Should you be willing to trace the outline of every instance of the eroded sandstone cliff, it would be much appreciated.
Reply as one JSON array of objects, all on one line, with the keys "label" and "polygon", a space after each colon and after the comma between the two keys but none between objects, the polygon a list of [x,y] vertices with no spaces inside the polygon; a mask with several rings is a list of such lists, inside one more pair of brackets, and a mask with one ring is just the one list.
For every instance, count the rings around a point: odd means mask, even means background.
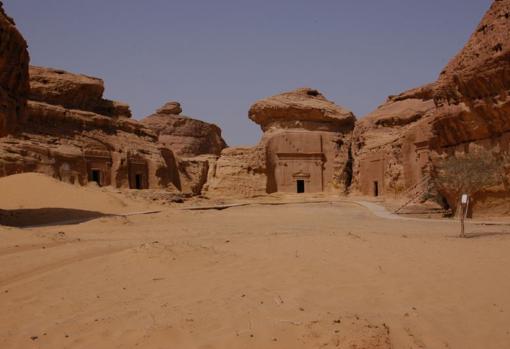
[{"label": "eroded sandstone cliff", "polygon": [[0,139],[0,176],[23,172],[40,172],[60,179],[64,181],[83,185],[89,182],[96,182],[100,185],[110,185],[121,188],[166,188],[174,185],[177,169],[173,154],[157,143],[157,136],[139,122],[129,119],[131,114],[127,105],[103,99],[102,95],[104,90],[102,80],[48,68],[30,68],[31,83],[34,87],[30,94],[33,99],[28,101],[26,115],[17,132],[11,136]]},{"label": "eroded sandstone cliff", "polygon": [[377,193],[414,195],[421,190],[424,194],[423,199],[439,194],[438,201],[454,209],[458,206],[459,195],[464,192],[471,194],[474,211],[480,214],[498,214],[510,212],[510,164],[509,155],[510,133],[510,31],[510,0],[495,0],[464,48],[444,69],[436,83],[393,97],[357,125],[353,142],[354,168],[354,179],[353,191],[373,195]]},{"label": "eroded sandstone cliff", "polygon": [[105,89],[103,80],[97,78],[84,75],[70,73],[65,71],[51,68],[31,66],[29,71],[30,79],[30,100],[48,103],[48,104],[59,105],[69,109],[88,111],[106,116],[117,117],[131,117],[131,112],[127,104],[120,102],[107,100],[102,97]]},{"label": "eroded sandstone cliff", "polygon": [[0,2],[0,137],[13,132],[25,114],[26,104],[29,88],[28,70],[29,58],[26,42],[15,26],[14,22],[4,11],[2,2]]}]

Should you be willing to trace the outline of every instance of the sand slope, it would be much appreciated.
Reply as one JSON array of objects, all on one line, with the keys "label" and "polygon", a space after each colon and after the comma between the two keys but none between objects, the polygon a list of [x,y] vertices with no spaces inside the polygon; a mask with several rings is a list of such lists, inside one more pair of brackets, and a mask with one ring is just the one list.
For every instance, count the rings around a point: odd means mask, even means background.
[{"label": "sand slope", "polygon": [[24,173],[0,178],[0,225],[17,226],[27,226],[44,224],[85,221],[107,215],[125,213],[147,209],[147,205],[142,202],[136,202],[127,199],[110,187],[102,188],[95,186],[82,187],[64,183],[43,174],[31,173]]},{"label": "sand slope", "polygon": [[97,188],[91,187],[80,187],[64,183],[46,175],[35,173],[25,173],[16,175],[0,178],[0,209],[10,209],[51,207],[55,208],[59,207],[108,212],[113,212],[117,210],[125,208],[126,204],[117,198]]}]

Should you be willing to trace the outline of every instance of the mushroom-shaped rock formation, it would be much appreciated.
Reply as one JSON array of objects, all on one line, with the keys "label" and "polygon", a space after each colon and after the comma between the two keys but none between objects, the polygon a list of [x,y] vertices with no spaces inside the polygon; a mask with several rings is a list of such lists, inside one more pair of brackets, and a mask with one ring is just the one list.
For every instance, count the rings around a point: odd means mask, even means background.
[{"label": "mushroom-shaped rock formation", "polygon": [[342,128],[353,128],[355,121],[355,117],[352,112],[326,99],[319,91],[309,88],[300,88],[295,90],[277,95],[257,101],[249,110],[249,118],[256,123],[260,125],[265,132],[270,128],[285,128],[328,129],[334,129],[338,130]]},{"label": "mushroom-shaped rock formation", "polygon": [[330,191],[345,192],[351,183],[349,150],[355,121],[353,113],[327,100],[319,91],[308,88],[302,88],[257,101],[250,109],[249,118],[262,126],[265,134],[257,147],[228,149],[223,152],[210,179],[208,189],[211,194],[218,192],[231,195],[258,195],[262,192],[271,193],[275,192],[304,193]]},{"label": "mushroom-shaped rock formation", "polygon": [[221,135],[221,130],[218,126],[185,116],[179,114],[183,111],[179,102],[168,102],[154,114],[143,119],[142,123],[158,135],[160,143],[171,150],[177,155],[184,157],[191,157],[206,154],[210,154],[219,155],[226,146],[226,144]]}]

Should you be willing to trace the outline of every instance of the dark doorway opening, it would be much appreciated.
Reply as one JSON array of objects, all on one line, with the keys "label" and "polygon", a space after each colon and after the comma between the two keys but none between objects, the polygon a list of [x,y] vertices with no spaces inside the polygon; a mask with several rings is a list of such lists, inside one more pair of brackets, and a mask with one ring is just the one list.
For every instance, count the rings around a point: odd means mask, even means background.
[{"label": "dark doorway opening", "polygon": [[101,171],[99,170],[92,170],[91,173],[91,178],[89,178],[90,181],[95,182],[100,186],[101,186]]},{"label": "dark doorway opening", "polygon": [[305,181],[303,180],[297,180],[297,193],[305,193]]},{"label": "dark doorway opening", "polygon": [[377,197],[379,196],[379,185],[378,181],[375,181],[374,184],[374,196]]},{"label": "dark doorway opening", "polygon": [[142,175],[140,174],[136,174],[135,177],[135,188],[138,189],[143,189]]}]

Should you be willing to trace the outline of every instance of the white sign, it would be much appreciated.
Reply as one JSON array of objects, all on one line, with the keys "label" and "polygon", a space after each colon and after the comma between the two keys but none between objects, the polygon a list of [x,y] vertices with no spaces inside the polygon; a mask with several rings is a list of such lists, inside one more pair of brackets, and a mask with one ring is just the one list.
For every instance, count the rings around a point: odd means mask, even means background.
[{"label": "white sign", "polygon": [[461,198],[461,203],[463,204],[467,204],[468,202],[468,196],[467,194],[463,194]]}]

